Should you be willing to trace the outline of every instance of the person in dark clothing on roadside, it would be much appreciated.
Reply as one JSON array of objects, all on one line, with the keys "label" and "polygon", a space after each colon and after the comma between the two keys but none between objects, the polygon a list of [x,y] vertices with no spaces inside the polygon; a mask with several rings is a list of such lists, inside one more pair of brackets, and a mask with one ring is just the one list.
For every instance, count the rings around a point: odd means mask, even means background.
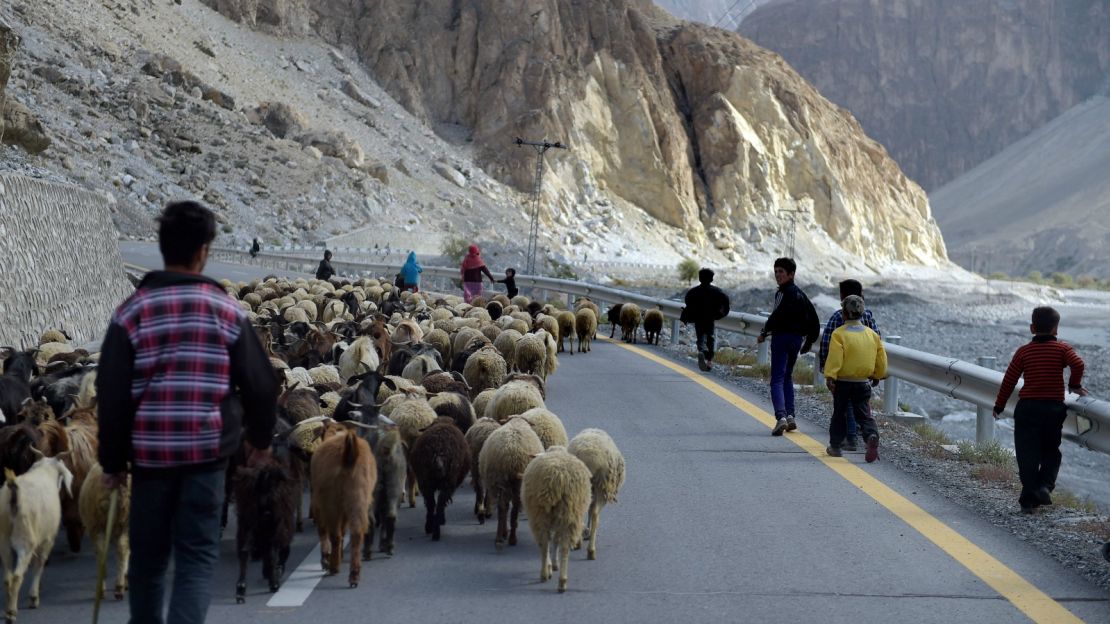
[{"label": "person in dark clothing on roadside", "polygon": [[260,252],[261,248],[258,238],[253,238],[250,250],[250,254],[252,258],[256,257],[259,252]]},{"label": "person in dark clothing on roadside", "polygon": [[332,252],[329,250],[325,250],[324,257],[319,264],[315,275],[316,279],[328,281],[336,273],[331,264]]},{"label": "person in dark clothing on roadside", "polygon": [[703,371],[711,371],[715,350],[715,322],[727,316],[730,310],[730,302],[728,296],[719,288],[712,285],[714,273],[711,269],[703,268],[698,273],[700,284],[687,291],[681,320],[685,323],[693,323],[696,335],[699,368]]},{"label": "person in dark clothing on roadside", "polygon": [[763,343],[768,335],[772,336],[771,349],[771,397],[775,412],[776,423],[771,435],[780,436],[786,431],[796,431],[793,377],[793,371],[799,354],[807,353],[820,336],[820,323],[815,308],[803,291],[794,282],[796,264],[791,258],[779,258],[774,263],[775,279],[779,287],[775,297],[774,308],[756,342]]},{"label": "person in dark clothing on roadside", "polygon": [[[249,445],[248,465],[268,460],[275,419],[278,385],[269,359],[243,311],[220,284],[202,274],[216,229],[213,213],[194,201],[168,204],[159,221],[159,245],[166,269],[148,273],[131,296],[114,312],[103,344],[96,383],[99,413],[99,457],[107,487],[121,488],[131,476],[129,600],[132,624],[198,624],[204,622],[211,598],[211,580],[219,554],[221,513],[227,460],[239,447],[242,434]],[[164,590],[171,554],[174,571],[167,619]]]},{"label": "person in dark clothing on roadside", "polygon": [[508,268],[505,273],[506,277],[501,280],[497,280],[497,282],[505,284],[507,296],[511,299],[515,297],[520,293],[516,286],[515,281],[516,270],[513,268]]},{"label": "person in dark clothing on roadside", "polygon": [[1037,506],[1052,505],[1051,493],[1054,489],[1062,458],[1060,450],[1063,423],[1067,415],[1062,369],[1070,368],[1068,389],[1082,397],[1088,394],[1082,385],[1085,363],[1070,345],[1057,339],[1060,315],[1053,307],[1036,307],[1032,313],[1030,331],[1034,335],[1031,341],[1018,349],[1009,363],[992,412],[996,419],[1000,417],[1019,379],[1025,379],[1014,412],[1014,444],[1020,482],[1022,487],[1018,502],[1023,513],[1032,513]]}]

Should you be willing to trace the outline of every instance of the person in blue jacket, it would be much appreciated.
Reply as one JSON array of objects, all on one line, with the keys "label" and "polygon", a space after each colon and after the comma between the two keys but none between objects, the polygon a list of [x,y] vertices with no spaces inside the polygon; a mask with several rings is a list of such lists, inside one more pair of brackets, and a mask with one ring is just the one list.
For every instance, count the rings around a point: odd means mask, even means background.
[{"label": "person in blue jacket", "polygon": [[410,251],[407,259],[401,270],[401,276],[404,284],[402,290],[410,290],[413,292],[419,292],[420,273],[422,273],[422,268],[416,260],[416,256],[414,251]]}]

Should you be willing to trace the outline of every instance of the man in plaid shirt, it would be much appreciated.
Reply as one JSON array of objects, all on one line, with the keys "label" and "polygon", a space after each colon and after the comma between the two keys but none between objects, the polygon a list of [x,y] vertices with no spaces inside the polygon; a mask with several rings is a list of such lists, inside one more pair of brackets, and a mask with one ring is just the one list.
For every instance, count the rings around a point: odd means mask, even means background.
[{"label": "man in plaid shirt", "polygon": [[[833,332],[845,323],[842,310],[838,308],[828,320],[822,333],[818,358],[820,369],[823,373],[829,353],[831,337]],[[840,448],[847,451],[856,451],[858,447],[856,443],[857,437],[858,425],[851,411],[847,412],[847,436]],[[841,301],[852,295],[862,297],[862,285],[858,280],[848,279],[839,283],[840,297]],[[862,324],[876,332],[881,338],[881,333],[869,309],[865,309],[864,316],[861,320]]]},{"label": "man in plaid shirt", "polygon": [[[251,448],[247,464],[266,461],[275,422],[278,385],[272,366],[243,311],[218,283],[202,275],[216,227],[213,213],[193,201],[168,204],[159,220],[159,244],[166,270],[148,272],[134,293],[115,312],[105,338],[98,367],[99,457],[108,487],[120,487],[132,475],[129,580],[131,624],[187,624],[204,622],[211,597],[210,583],[219,553],[220,522],[227,460],[237,450],[244,435]],[[168,619],[165,615],[164,585],[171,554],[174,558],[174,577]]]}]

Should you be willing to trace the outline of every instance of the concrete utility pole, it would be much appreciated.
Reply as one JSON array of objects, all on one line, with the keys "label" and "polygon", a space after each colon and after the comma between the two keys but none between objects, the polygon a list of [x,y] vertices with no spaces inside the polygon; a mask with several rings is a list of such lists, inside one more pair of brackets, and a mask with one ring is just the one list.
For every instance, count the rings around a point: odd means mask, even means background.
[{"label": "concrete utility pole", "polygon": [[534,183],[532,191],[532,207],[528,248],[526,256],[527,263],[525,275],[536,275],[536,258],[538,241],[539,219],[539,210],[544,163],[544,155],[548,149],[554,148],[559,149],[568,149],[561,142],[535,141],[526,141],[518,137],[515,141],[517,146],[530,146],[535,149],[537,156]]}]

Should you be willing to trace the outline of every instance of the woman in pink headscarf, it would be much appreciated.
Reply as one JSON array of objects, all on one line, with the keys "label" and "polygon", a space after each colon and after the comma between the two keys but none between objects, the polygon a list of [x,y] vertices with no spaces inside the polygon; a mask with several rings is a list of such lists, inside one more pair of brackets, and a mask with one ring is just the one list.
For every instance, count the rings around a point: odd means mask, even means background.
[{"label": "woman in pink headscarf", "polygon": [[460,269],[463,287],[464,299],[468,304],[475,298],[482,294],[482,274],[484,273],[493,284],[494,279],[481,257],[479,249],[476,245],[471,244],[467,255],[462,262]]}]

